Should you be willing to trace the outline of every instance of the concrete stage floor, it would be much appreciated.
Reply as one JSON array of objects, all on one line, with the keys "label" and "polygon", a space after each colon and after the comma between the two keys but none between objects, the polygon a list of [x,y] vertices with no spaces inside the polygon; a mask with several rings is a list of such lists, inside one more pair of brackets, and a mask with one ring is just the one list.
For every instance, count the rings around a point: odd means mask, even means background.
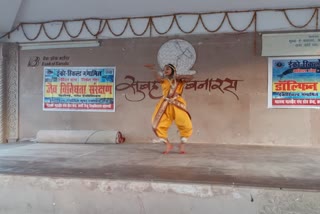
[{"label": "concrete stage floor", "polygon": [[165,147],[161,144],[99,144],[50,144],[28,143],[17,143],[13,144],[0,144],[0,174],[9,175],[23,175],[72,178],[90,178],[147,181],[175,182],[180,183],[211,184],[258,187],[265,187],[320,191],[320,148],[285,147],[275,146],[228,145],[190,144],[186,146],[187,154],[181,155],[176,147],[169,155],[160,154]]}]

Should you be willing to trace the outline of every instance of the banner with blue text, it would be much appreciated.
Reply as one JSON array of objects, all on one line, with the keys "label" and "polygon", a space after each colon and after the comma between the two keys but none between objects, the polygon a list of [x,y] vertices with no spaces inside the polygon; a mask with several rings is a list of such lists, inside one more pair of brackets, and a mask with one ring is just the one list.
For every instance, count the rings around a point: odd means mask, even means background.
[{"label": "banner with blue text", "polygon": [[269,58],[268,73],[268,108],[320,108],[320,57],[288,57],[286,58]]},{"label": "banner with blue text", "polygon": [[44,80],[43,103],[43,110],[48,111],[79,111],[102,112],[115,112],[115,67],[44,67]]}]

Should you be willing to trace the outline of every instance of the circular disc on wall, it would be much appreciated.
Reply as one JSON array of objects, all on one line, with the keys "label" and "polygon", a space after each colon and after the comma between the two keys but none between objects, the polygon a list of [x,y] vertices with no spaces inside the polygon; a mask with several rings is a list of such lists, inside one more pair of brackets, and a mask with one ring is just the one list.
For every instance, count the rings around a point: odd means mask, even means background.
[{"label": "circular disc on wall", "polygon": [[180,39],[174,39],[168,41],[161,46],[158,52],[158,56],[157,57],[160,68],[163,69],[165,65],[170,63],[176,66],[177,72],[179,74],[188,74],[193,73],[195,72],[190,70],[193,66],[195,62],[196,58],[196,54],[195,50],[192,45],[188,42],[184,40]]}]

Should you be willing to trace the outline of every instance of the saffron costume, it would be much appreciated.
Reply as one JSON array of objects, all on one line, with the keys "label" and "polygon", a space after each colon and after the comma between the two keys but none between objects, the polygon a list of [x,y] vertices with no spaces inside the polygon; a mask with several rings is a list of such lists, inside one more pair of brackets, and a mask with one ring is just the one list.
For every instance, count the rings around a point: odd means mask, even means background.
[{"label": "saffron costume", "polygon": [[175,122],[179,131],[182,143],[188,142],[186,141],[192,134],[193,129],[190,115],[186,108],[186,101],[181,97],[183,90],[185,82],[180,81],[175,79],[171,80],[165,78],[161,83],[162,90],[163,96],[158,103],[152,116],[152,126],[153,130],[158,138],[163,142],[168,142],[168,132],[167,132],[173,121]]}]

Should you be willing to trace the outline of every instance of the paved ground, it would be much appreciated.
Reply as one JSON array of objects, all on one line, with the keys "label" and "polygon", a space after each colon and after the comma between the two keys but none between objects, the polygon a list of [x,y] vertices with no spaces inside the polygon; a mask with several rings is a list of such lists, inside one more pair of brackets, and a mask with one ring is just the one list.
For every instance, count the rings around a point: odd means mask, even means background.
[{"label": "paved ground", "polygon": [[71,177],[109,179],[163,181],[185,183],[195,183],[261,187],[287,188],[313,190],[320,190],[320,148],[283,147],[267,146],[232,145],[217,145],[191,144],[187,146],[187,154],[181,156],[176,149],[167,155],[160,154],[163,148],[163,144],[106,144],[102,145],[88,144],[50,144],[28,143],[18,143],[16,144],[0,144],[0,174],[25,175],[59,177]]}]

